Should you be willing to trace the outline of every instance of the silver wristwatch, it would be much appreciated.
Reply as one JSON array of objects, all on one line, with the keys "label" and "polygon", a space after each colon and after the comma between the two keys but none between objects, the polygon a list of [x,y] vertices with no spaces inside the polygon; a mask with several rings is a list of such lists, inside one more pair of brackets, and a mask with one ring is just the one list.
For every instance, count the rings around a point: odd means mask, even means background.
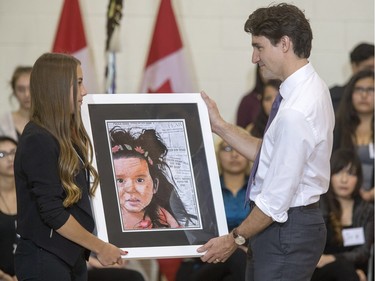
[{"label": "silver wristwatch", "polygon": [[232,232],[232,234],[236,244],[240,246],[244,244],[245,244],[246,240],[245,237],[242,236],[237,233],[237,228],[234,228]]}]

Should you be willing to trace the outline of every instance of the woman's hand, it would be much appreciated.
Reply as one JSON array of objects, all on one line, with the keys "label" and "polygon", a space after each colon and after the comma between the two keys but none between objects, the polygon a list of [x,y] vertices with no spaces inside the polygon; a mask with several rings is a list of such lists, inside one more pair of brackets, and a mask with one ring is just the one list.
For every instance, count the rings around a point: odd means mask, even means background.
[{"label": "woman's hand", "polygon": [[367,279],[366,274],[362,271],[364,270],[358,269],[357,268],[356,272],[359,278],[359,281],[367,281]]},{"label": "woman's hand", "polygon": [[317,268],[321,268],[326,265],[335,261],[337,259],[332,255],[325,255],[323,254],[320,259],[317,265]]},{"label": "woman's hand", "polygon": [[10,275],[1,270],[0,271],[0,280],[3,281],[17,281],[17,280],[16,276],[13,276],[13,277]]},{"label": "woman's hand", "polygon": [[128,262],[128,261],[123,259],[122,261],[122,265],[120,265],[117,263],[114,265],[103,266],[99,261],[98,259],[92,256],[89,257],[88,266],[90,268],[124,268]]},{"label": "woman's hand", "polygon": [[368,202],[374,202],[374,186],[373,188],[367,191],[363,189],[360,189],[360,194],[363,200],[364,200]]},{"label": "woman's hand", "polygon": [[108,243],[104,243],[100,250],[96,253],[98,261],[104,266],[117,265],[115,264],[122,265],[123,263],[122,255],[126,255],[128,252],[118,248],[112,244]]}]

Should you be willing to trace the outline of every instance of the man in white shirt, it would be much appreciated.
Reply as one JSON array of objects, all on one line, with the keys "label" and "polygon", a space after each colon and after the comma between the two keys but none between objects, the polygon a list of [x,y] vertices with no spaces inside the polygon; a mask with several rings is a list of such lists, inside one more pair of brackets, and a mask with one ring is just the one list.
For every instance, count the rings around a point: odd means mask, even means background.
[{"label": "man in white shirt", "polygon": [[329,162],[331,153],[334,123],[334,115],[328,88],[308,60],[311,50],[312,32],[308,21],[302,11],[293,5],[283,3],[256,10],[245,23],[245,31],[251,34],[253,50],[252,61],[260,66],[263,76],[269,79],[279,79],[283,81],[280,87],[281,102],[276,116],[265,133],[263,142],[251,136],[235,126],[223,120],[214,101],[202,92],[202,96],[208,106],[212,130],[243,155],[254,162],[259,151],[260,156],[254,178],[249,181],[249,198],[252,211],[239,227],[233,230],[230,234],[214,238],[197,250],[205,254],[200,258],[206,262],[224,262],[238,246],[245,243],[245,239],[249,239],[247,281],[273,281],[277,280],[298,281],[309,281],[324,248],[326,237],[326,229],[318,204],[320,195],[326,192],[329,184],[330,170]]}]

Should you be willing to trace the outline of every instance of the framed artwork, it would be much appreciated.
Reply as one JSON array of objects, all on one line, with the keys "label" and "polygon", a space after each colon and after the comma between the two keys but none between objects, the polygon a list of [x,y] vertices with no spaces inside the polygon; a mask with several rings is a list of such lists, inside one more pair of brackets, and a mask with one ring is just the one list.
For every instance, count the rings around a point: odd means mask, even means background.
[{"label": "framed artwork", "polygon": [[212,135],[206,106],[199,93],[183,94],[97,94],[87,95],[82,106],[82,118],[86,129],[92,141],[94,149],[94,165],[99,173],[100,183],[92,201],[98,237],[127,251],[125,258],[156,258],[201,256],[195,250],[212,238],[228,233],[219,177],[217,167]]}]

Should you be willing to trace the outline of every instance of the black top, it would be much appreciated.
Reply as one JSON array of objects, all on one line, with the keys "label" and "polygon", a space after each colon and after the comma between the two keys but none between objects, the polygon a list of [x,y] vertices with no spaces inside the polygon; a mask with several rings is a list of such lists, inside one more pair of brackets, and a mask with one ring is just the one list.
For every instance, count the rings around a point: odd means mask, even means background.
[{"label": "black top", "polygon": [[9,275],[13,276],[15,275],[14,268],[14,252],[16,244],[16,231],[15,227],[16,221],[16,215],[11,215],[5,214],[0,211],[0,269]]},{"label": "black top", "polygon": [[336,112],[339,106],[340,102],[345,90],[346,85],[342,86],[335,86],[331,88],[330,89],[330,93],[332,101],[332,104],[335,112]]},{"label": "black top", "polygon": [[321,208],[327,227],[327,240],[324,252],[324,254],[331,254],[338,258],[343,258],[354,264],[356,268],[363,269],[366,273],[367,269],[368,260],[370,256],[371,246],[374,242],[374,210],[373,205],[358,198],[355,201],[353,208],[352,221],[352,225],[345,228],[363,227],[364,231],[365,241],[364,245],[349,246],[345,246],[341,243],[335,242],[333,228],[329,219],[330,211],[326,199],[326,195],[323,195],[320,201]]},{"label": "black top", "polygon": [[60,149],[57,140],[45,129],[30,121],[26,126],[20,139],[18,145],[14,163],[18,211],[17,209],[18,217],[17,233],[24,239],[28,239],[32,241],[38,246],[58,256],[70,265],[74,265],[78,258],[82,256],[84,251],[87,259],[90,254],[88,250],[58,234],[55,230],[63,226],[71,215],[86,229],[92,233],[95,224],[93,218],[89,197],[89,184],[86,178],[86,171],[82,168],[75,178],[75,182],[82,191],[82,197],[77,203],[66,209],[63,205],[63,201],[67,197],[61,183],[58,168],[58,162]]}]

